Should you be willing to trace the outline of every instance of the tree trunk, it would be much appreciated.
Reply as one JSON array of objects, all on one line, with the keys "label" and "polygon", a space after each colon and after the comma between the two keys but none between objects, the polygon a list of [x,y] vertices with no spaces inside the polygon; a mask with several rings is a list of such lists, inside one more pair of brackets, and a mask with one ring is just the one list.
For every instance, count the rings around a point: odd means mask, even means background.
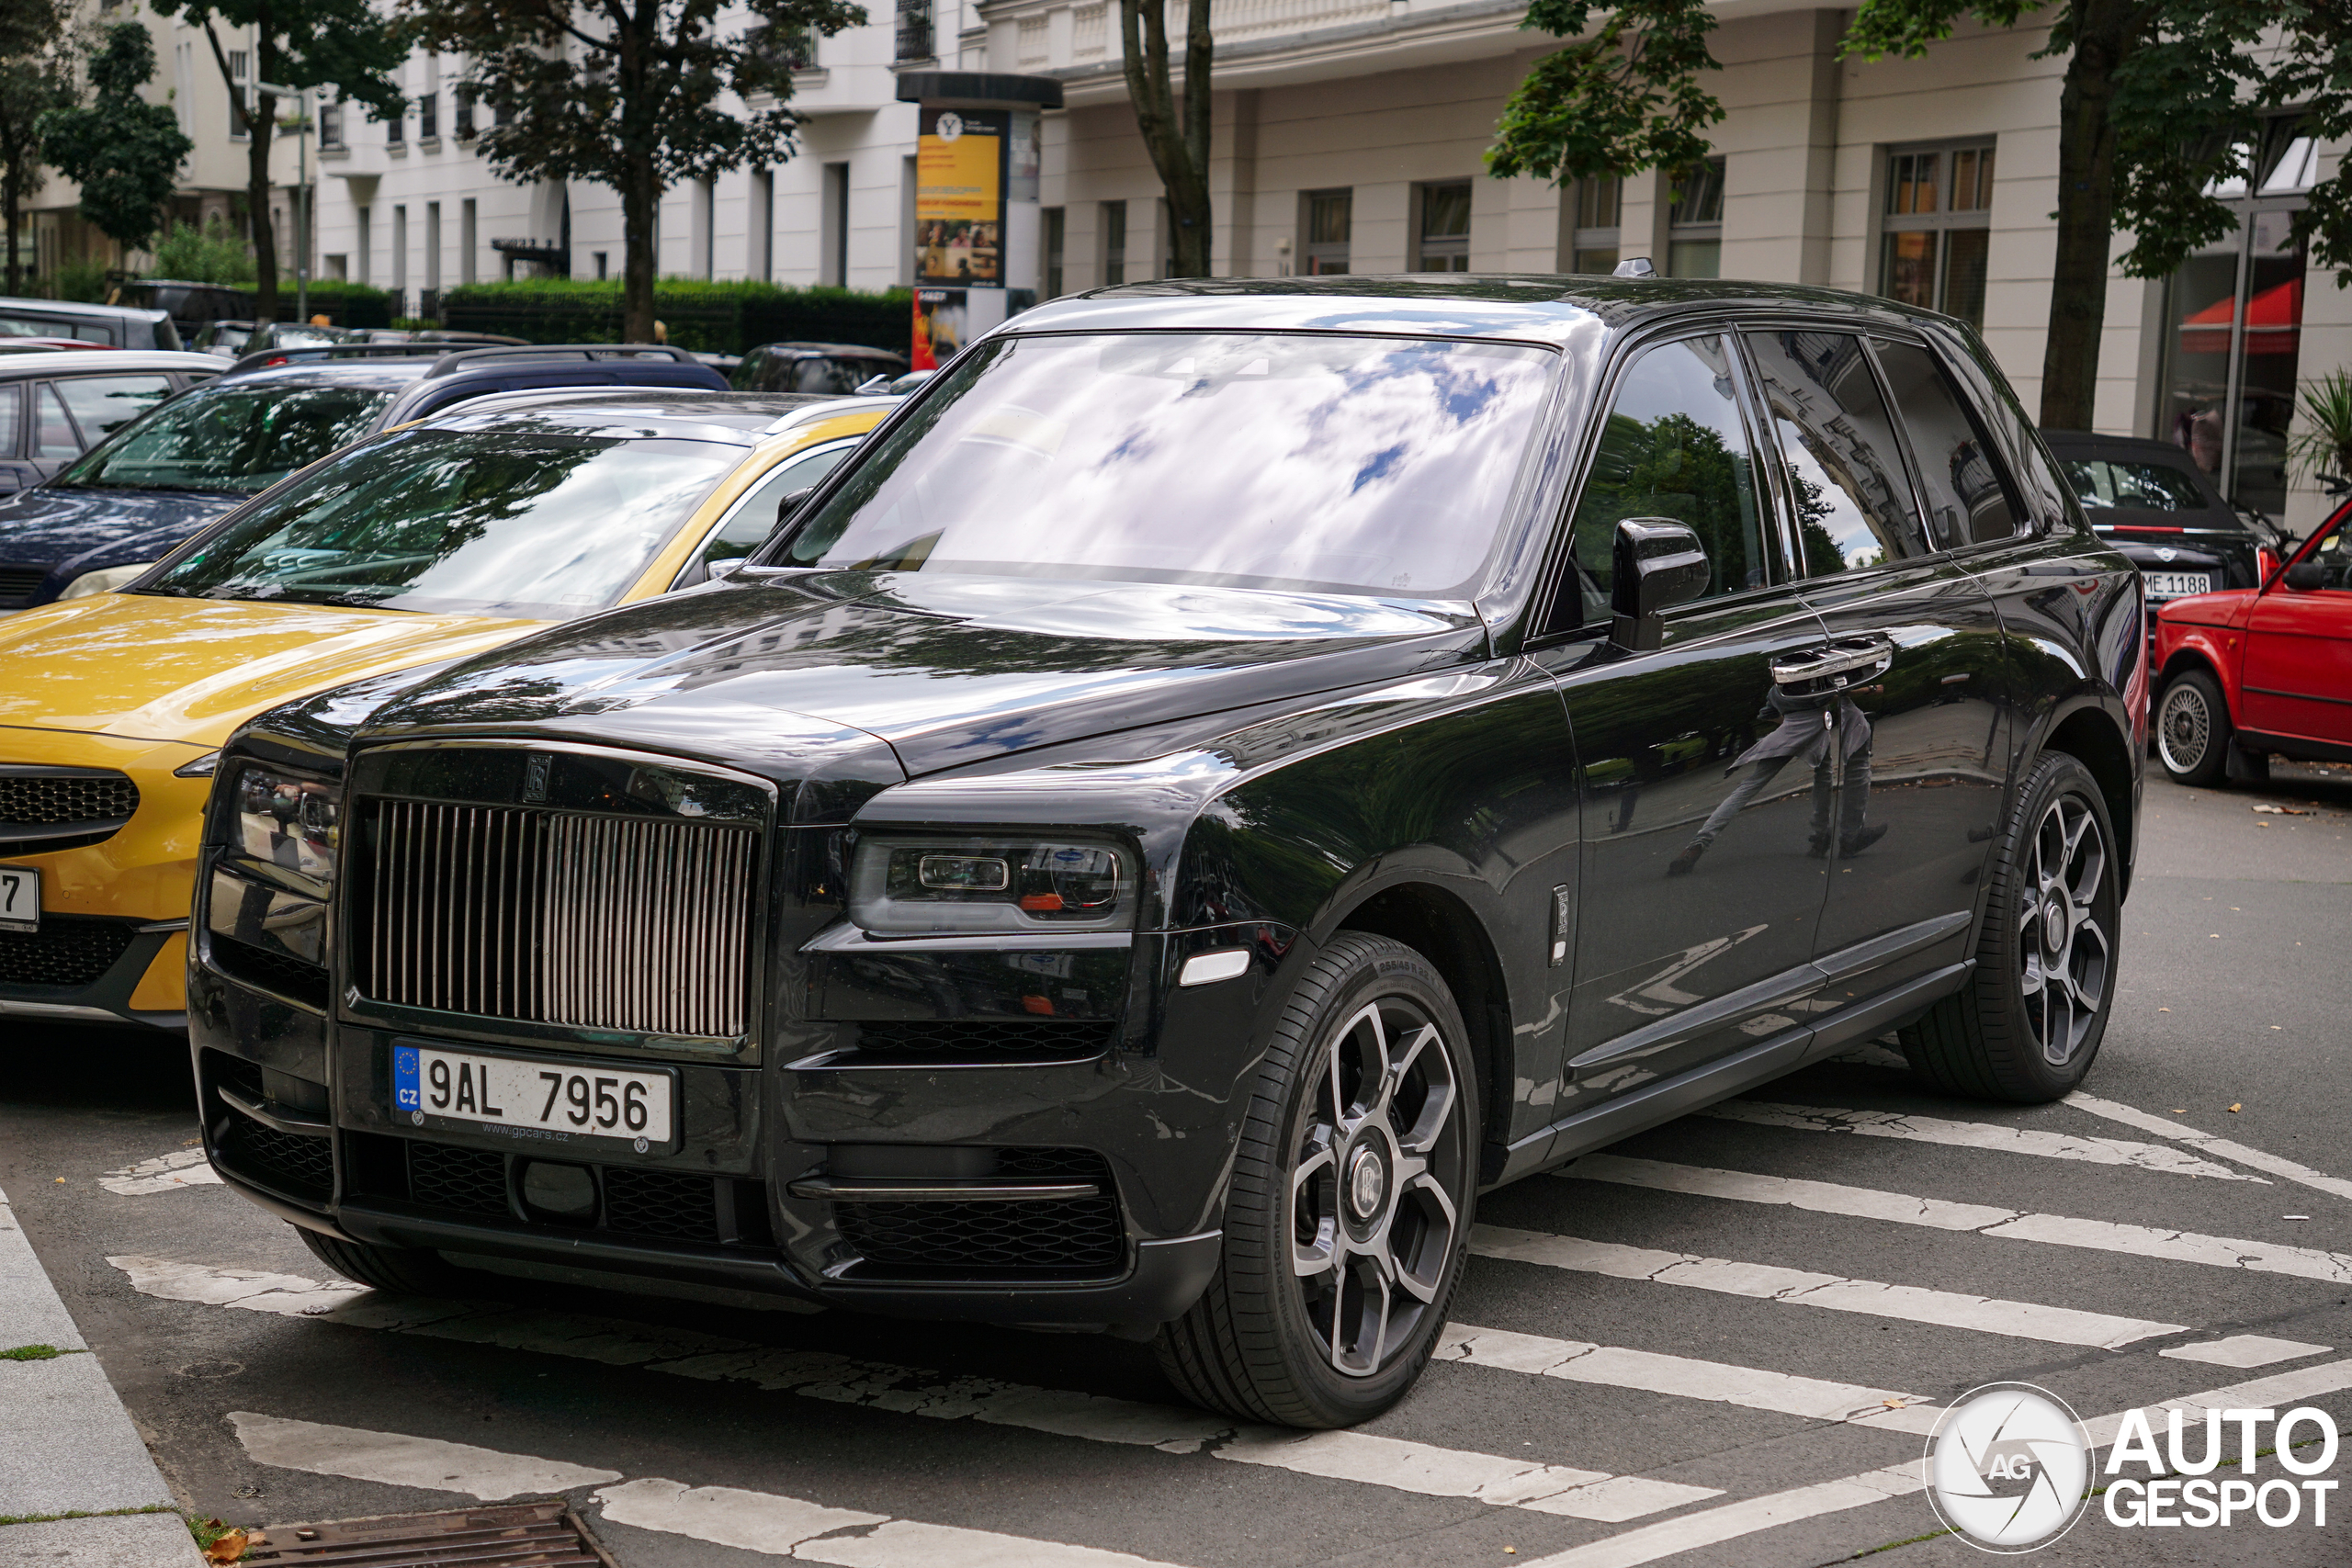
[{"label": "tree trunk", "polygon": [[655,341],[655,286],[657,272],[655,221],[661,190],[650,159],[631,158],[621,190],[624,228],[624,248],[621,341],[648,344]]},{"label": "tree trunk", "polygon": [[2062,87],[2056,246],[2041,386],[2041,423],[2045,430],[2091,430],[2113,229],[2116,132],[2111,115],[2117,69],[2142,37],[2140,0],[2074,0],[2075,38]]},{"label": "tree trunk", "polygon": [[11,149],[6,154],[5,174],[0,174],[0,214],[6,226],[6,293],[13,297],[21,293],[18,226],[20,220],[20,198],[19,161]]},{"label": "tree trunk", "polygon": [[248,148],[248,197],[256,275],[255,292],[255,320],[260,322],[275,321],[277,304],[277,262],[270,208],[271,185],[269,164],[270,145],[276,98],[256,93],[254,112],[249,117],[250,137]]},{"label": "tree trunk", "polygon": [[1181,120],[1171,87],[1164,0],[1120,0],[1125,76],[1141,136],[1162,184],[1172,230],[1168,257],[1172,276],[1209,276],[1213,214],[1207,178],[1211,143],[1211,81],[1214,44],[1210,23],[1210,0],[1188,0],[1183,104]]}]

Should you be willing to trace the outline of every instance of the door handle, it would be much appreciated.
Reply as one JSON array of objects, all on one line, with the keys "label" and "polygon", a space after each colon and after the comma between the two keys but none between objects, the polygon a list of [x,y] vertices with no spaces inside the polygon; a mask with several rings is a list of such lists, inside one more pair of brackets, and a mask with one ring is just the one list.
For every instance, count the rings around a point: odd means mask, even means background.
[{"label": "door handle", "polygon": [[1770,664],[1771,678],[1778,686],[1798,686],[1824,681],[1841,688],[1886,671],[1894,660],[1895,647],[1891,637],[1879,634],[1836,638],[1826,646],[1777,658]]}]

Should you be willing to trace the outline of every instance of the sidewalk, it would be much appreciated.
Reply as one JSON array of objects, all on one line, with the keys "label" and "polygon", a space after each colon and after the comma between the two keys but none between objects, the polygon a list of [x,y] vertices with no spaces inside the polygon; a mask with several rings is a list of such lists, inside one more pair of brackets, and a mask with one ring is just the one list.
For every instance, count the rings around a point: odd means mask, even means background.
[{"label": "sidewalk", "polygon": [[[121,1404],[37,1259],[6,1198],[0,1191],[0,1561],[45,1568],[192,1568],[202,1562],[172,1496]],[[59,1518],[72,1513],[104,1517]]]}]

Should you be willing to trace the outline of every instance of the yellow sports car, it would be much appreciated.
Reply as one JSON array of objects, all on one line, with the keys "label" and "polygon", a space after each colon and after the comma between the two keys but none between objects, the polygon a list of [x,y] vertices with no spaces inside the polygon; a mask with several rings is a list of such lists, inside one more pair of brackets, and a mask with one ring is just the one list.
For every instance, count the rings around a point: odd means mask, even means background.
[{"label": "yellow sports car", "polygon": [[184,1028],[184,966],[195,854],[215,752],[235,727],[262,709],[355,682],[468,657],[553,622],[697,583],[768,536],[785,499],[815,484],[898,403],[890,399],[633,391],[510,394],[476,400],[343,449],[255,497],[124,588],[0,618],[0,1016]]}]

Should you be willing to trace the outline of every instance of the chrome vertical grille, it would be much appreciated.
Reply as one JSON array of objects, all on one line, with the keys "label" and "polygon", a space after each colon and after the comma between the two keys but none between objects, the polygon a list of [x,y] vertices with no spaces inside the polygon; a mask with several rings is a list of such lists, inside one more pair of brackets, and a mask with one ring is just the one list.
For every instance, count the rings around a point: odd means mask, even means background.
[{"label": "chrome vertical grille", "polygon": [[650,1033],[731,1036],[746,1031],[757,833],[746,827],[378,798],[364,805],[369,836],[367,885],[354,902],[354,951],[362,995],[380,1002],[510,1020]]}]

